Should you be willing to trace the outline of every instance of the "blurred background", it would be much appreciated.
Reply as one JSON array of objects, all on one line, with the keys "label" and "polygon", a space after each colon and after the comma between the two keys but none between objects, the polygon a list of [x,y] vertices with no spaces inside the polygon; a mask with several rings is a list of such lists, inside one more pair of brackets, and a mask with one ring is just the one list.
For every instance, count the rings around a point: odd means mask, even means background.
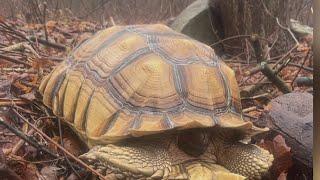
[{"label": "blurred background", "polygon": [[[150,23],[165,21],[176,16],[187,6],[195,0],[120,0],[51,0],[47,1],[41,0],[1,0],[0,15],[9,18],[23,18],[29,22],[41,22],[41,18],[43,17],[44,13],[47,13],[48,19],[54,19],[56,20],[65,16],[73,16],[82,19],[93,20],[102,24],[107,22],[111,16],[117,24]],[[46,2],[46,12],[44,10],[44,2]]]}]

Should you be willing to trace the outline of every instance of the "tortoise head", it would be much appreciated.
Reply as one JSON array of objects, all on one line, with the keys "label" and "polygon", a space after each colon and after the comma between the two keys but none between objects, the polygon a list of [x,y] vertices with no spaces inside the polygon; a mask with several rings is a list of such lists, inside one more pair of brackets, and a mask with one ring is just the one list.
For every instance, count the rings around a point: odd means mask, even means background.
[{"label": "tortoise head", "polygon": [[209,144],[209,136],[207,130],[203,129],[189,129],[191,130],[186,130],[179,133],[177,137],[177,141],[179,148],[185,152],[186,153],[192,156],[197,157],[204,153],[206,150]]}]

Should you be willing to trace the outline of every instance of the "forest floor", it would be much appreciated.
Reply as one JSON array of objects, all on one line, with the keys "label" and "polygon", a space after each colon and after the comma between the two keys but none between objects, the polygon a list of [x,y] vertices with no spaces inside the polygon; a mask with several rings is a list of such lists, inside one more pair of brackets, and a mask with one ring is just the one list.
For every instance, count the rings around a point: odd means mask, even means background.
[{"label": "forest floor", "polygon": [[[9,20],[0,17],[0,121],[5,122],[8,126],[0,126],[0,170],[6,176],[17,179],[84,179],[89,178],[91,172],[84,169],[87,169],[67,155],[67,151],[77,156],[87,151],[87,149],[76,136],[64,125],[59,128],[58,120],[41,102],[41,97],[37,90],[41,79],[47,74],[58,64],[66,58],[73,48],[80,44],[99,30],[105,28],[94,22],[85,21],[75,18],[62,18],[58,21],[48,21],[45,25],[25,22],[21,20]],[[225,62],[235,70],[241,91],[259,84],[263,84],[259,94],[253,97],[243,99],[243,108],[246,116],[253,121],[257,121],[266,109],[269,101],[282,94],[269,80],[263,80],[264,76],[260,71],[252,71],[257,64],[235,57]],[[305,86],[298,86],[295,82],[296,77],[312,77],[312,50],[310,44],[312,36],[301,38],[299,45],[295,46],[289,51],[281,56],[270,58],[271,65],[284,65],[279,74],[288,86],[293,87],[294,91],[303,92],[312,92],[312,88]],[[272,149],[277,161],[276,166],[271,169],[272,178],[285,179],[292,165],[290,149],[280,135],[275,138],[261,140],[258,144],[267,149]],[[58,146],[63,141],[63,150]],[[26,142],[20,138],[25,137]]]}]

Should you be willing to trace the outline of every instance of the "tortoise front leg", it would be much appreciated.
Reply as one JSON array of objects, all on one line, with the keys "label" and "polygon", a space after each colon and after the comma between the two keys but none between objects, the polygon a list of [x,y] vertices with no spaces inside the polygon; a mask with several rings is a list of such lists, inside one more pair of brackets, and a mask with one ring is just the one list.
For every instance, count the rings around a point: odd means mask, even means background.
[{"label": "tortoise front leg", "polygon": [[230,170],[231,172],[243,175],[252,179],[260,179],[262,175],[266,173],[272,164],[273,160],[273,155],[268,152],[268,151],[261,148],[255,145],[249,144],[245,144],[238,142],[237,143],[220,145],[217,149],[216,155],[218,163]]},{"label": "tortoise front leg", "polygon": [[[100,171],[108,177],[108,179],[163,179],[168,178],[173,166],[171,164],[180,164],[178,163],[190,159],[190,157],[178,149],[175,143],[165,140],[140,140],[135,142],[131,141],[126,143],[116,144],[110,144],[103,146],[97,146],[93,148],[87,153],[85,153],[79,157],[95,168]],[[177,176],[181,179],[185,179],[187,178],[186,174],[178,173]]]},{"label": "tortoise front leg", "polygon": [[87,153],[79,157],[84,160],[89,164],[106,176],[106,179],[157,179],[180,180],[238,180],[243,180],[246,178],[238,174],[231,173],[230,171],[221,166],[214,163],[191,158],[183,152],[177,149],[176,144],[171,144],[169,148],[167,144],[158,141],[151,145],[147,142],[139,145],[135,143],[119,146],[110,144],[105,146],[96,146]]},{"label": "tortoise front leg", "polygon": [[212,162],[209,162],[200,160],[196,160],[191,162],[185,163],[183,164],[189,176],[189,180],[242,180],[246,179],[245,177],[238,174],[232,173],[230,171],[223,167]]}]

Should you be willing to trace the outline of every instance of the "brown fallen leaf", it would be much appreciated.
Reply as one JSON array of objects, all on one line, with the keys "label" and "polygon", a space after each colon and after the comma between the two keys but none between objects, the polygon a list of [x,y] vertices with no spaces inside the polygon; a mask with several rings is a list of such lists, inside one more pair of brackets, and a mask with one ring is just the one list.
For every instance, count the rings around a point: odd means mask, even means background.
[{"label": "brown fallen leaf", "polygon": [[81,145],[78,139],[70,136],[66,136],[68,137],[63,138],[64,146],[64,148],[76,156],[78,156],[82,154],[83,152],[80,150],[84,148],[81,148]]},{"label": "brown fallen leaf", "polygon": [[32,146],[28,145],[27,146],[26,145],[24,149],[25,151],[25,155],[24,156],[28,155],[28,157],[35,158],[38,154],[38,150]]},{"label": "brown fallen leaf", "polygon": [[6,165],[6,159],[4,154],[1,148],[0,150],[0,179],[17,180],[22,180],[17,174]]},{"label": "brown fallen leaf", "polygon": [[44,179],[49,180],[58,180],[57,171],[60,169],[54,166],[44,166],[46,167],[42,168],[40,172]]},{"label": "brown fallen leaf", "polygon": [[275,160],[274,158],[273,164],[270,170],[272,174],[273,174],[275,178],[279,177],[281,173],[288,172],[289,168],[292,167],[293,163],[292,158],[291,148],[286,145],[285,140],[281,135],[277,135],[272,141],[266,140],[267,141],[262,140],[258,145],[263,148],[267,150],[274,155]]},{"label": "brown fallen leaf", "polygon": [[[55,153],[58,153],[58,148],[54,145],[51,143],[48,144],[48,149],[49,149]],[[60,144],[60,137],[58,136],[53,136],[55,137],[51,138],[52,140],[59,144]]]},{"label": "brown fallen leaf", "polygon": [[278,155],[276,156],[280,157],[289,152],[290,153],[291,148],[286,145],[285,140],[281,135],[277,135],[273,140],[275,155]]},{"label": "brown fallen leaf", "polygon": [[[82,152],[83,149],[82,144],[79,140],[79,139],[75,137],[68,133],[63,133],[63,145],[66,150],[76,156],[78,156],[84,153],[85,152]],[[53,150],[54,152],[58,152],[62,153],[63,152],[59,151],[57,147],[53,145],[49,144],[49,149]],[[61,139],[60,136],[55,136],[51,139],[53,140],[59,144],[61,143]]]},{"label": "brown fallen leaf", "polygon": [[287,173],[282,172],[277,179],[278,180],[287,180]]},{"label": "brown fallen leaf", "polygon": [[58,24],[56,21],[51,20],[47,22],[46,25],[47,31],[52,32],[54,29]]}]

